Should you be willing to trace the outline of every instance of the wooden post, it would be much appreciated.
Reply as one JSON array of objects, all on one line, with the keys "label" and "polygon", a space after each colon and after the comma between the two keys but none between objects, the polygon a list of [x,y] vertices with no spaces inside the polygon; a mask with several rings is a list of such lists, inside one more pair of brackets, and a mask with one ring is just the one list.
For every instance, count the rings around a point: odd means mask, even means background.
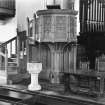
[{"label": "wooden post", "polygon": [[27,16],[27,32],[26,30],[27,35],[26,46],[27,59],[27,64],[29,61],[29,42],[28,37],[30,36],[29,27],[29,18]]},{"label": "wooden post", "polygon": [[24,41],[22,41],[22,54],[24,60]]},{"label": "wooden post", "polygon": [[76,68],[77,70],[76,66],[77,62],[76,63],[77,59],[77,45],[74,45],[74,73],[76,73]]},{"label": "wooden post", "polygon": [[5,67],[6,79],[7,79],[6,82],[7,84],[8,80],[7,82],[8,78],[8,56],[7,45],[5,47]]},{"label": "wooden post", "polygon": [[17,54],[17,38],[15,41],[15,54]]},{"label": "wooden post", "polygon": [[20,59],[20,42],[18,33],[18,29],[17,31],[17,40],[16,38],[17,42],[17,67],[19,67],[20,63],[19,65]]},{"label": "wooden post", "polygon": [[50,78],[51,83],[58,83],[59,85],[60,81],[60,77],[58,76],[60,76],[61,68],[63,65],[61,67],[61,62],[63,61],[60,61],[64,59],[63,58],[62,53],[63,55],[61,44],[60,46],[57,44],[49,44],[49,46],[51,53],[51,65]]},{"label": "wooden post", "polygon": [[33,36],[36,41],[36,15],[34,13],[33,20],[33,28],[32,26],[33,30]]},{"label": "wooden post", "polygon": [[104,82],[105,78],[104,77],[100,77],[100,96],[104,94]]},{"label": "wooden post", "polygon": [[51,54],[51,72],[50,77],[51,83],[52,83],[56,82],[54,80],[54,59],[55,53],[52,49]]},{"label": "wooden post", "polygon": [[10,57],[12,54],[12,41],[10,44]]}]

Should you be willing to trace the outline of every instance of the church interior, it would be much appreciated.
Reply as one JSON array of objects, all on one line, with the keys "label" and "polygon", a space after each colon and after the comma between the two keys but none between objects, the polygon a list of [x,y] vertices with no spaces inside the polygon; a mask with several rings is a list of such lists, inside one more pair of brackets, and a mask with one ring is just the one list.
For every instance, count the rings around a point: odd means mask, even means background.
[{"label": "church interior", "polygon": [[[18,0],[0,0],[0,21],[10,20],[17,17],[16,35],[10,39],[4,42],[0,42],[0,105],[65,105],[105,105],[105,46],[104,48],[105,42],[105,0],[51,0],[51,2],[48,0],[44,0],[43,7],[42,9],[35,10],[35,12],[31,12],[36,8],[33,1],[31,6],[27,6],[31,2],[21,2]],[[78,9],[75,8],[78,7]]]}]

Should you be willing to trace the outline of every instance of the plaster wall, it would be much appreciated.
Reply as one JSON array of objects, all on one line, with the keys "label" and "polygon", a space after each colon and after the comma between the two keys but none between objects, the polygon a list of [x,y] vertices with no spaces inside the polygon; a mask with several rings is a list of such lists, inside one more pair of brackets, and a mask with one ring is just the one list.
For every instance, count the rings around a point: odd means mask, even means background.
[{"label": "plaster wall", "polygon": [[28,16],[31,20],[33,17],[33,15],[37,10],[45,8],[44,7],[43,3],[44,5],[44,0],[17,0],[17,5],[16,3],[17,7],[17,26],[19,31],[23,31],[27,29],[27,24],[26,19]]},{"label": "plaster wall", "polygon": [[14,37],[15,36],[16,36],[17,20],[15,16],[14,18],[10,18],[5,20],[0,20],[0,42],[4,42]]}]

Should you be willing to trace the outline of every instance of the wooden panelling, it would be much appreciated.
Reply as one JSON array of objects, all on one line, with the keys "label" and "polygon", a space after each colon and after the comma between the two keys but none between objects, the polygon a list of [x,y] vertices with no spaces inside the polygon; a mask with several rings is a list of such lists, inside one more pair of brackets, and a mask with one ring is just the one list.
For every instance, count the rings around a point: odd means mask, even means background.
[{"label": "wooden panelling", "polygon": [[15,15],[15,0],[0,0],[0,18],[2,19],[10,17],[14,17]]},{"label": "wooden panelling", "polygon": [[0,0],[0,8],[15,9],[15,0]]},{"label": "wooden panelling", "polygon": [[73,46],[72,45],[68,46],[65,50],[64,48],[65,51],[64,52],[64,71],[63,72],[65,73],[76,72],[76,63],[77,57],[76,59],[77,54],[77,50],[76,52],[77,49],[76,46]]}]

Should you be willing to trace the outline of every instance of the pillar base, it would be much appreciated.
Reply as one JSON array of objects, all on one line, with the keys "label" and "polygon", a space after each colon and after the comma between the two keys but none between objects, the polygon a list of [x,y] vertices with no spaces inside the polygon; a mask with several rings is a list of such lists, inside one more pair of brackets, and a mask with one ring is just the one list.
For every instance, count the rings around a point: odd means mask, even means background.
[{"label": "pillar base", "polygon": [[35,86],[37,85],[32,85],[31,83],[28,87],[28,90],[34,91],[41,90],[41,86],[39,85]]},{"label": "pillar base", "polygon": [[31,82],[29,86],[28,85],[28,89],[32,91],[41,90],[41,87],[38,82],[38,77],[39,73],[31,73]]},{"label": "pillar base", "polygon": [[50,78],[50,82],[53,84],[60,84],[60,81],[59,72],[53,72],[52,74],[51,72]]}]

